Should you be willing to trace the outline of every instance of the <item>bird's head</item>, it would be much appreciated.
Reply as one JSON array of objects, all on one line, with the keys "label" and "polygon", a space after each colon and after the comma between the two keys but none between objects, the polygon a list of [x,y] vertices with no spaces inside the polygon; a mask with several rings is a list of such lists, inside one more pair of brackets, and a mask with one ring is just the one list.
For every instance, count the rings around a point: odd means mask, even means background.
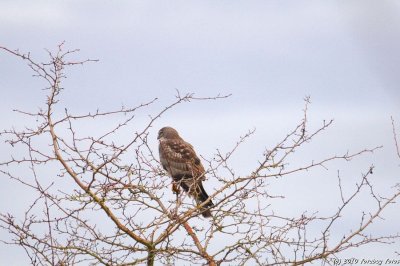
[{"label": "bird's head", "polygon": [[164,127],[159,130],[157,139],[165,138],[168,139],[172,138],[179,137],[179,135],[177,131],[174,128],[170,127]]}]

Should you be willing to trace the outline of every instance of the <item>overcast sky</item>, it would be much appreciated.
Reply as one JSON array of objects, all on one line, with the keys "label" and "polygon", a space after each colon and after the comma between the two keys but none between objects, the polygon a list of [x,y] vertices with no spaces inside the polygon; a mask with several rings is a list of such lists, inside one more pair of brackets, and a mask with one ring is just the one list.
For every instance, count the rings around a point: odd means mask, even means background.
[{"label": "overcast sky", "polygon": [[[136,105],[156,97],[160,98],[147,112],[154,113],[173,100],[177,89],[183,93],[192,92],[199,96],[233,94],[228,99],[182,105],[162,117],[154,128],[153,137],[160,126],[173,125],[204,157],[211,158],[216,148],[228,150],[247,129],[256,128],[256,133],[235,158],[239,174],[245,174],[253,169],[264,148],[276,144],[301,117],[304,97],[311,95],[310,118],[312,125],[318,125],[324,119],[335,119],[334,126],[306,150],[306,158],[313,158],[380,145],[385,147],[378,153],[355,162],[348,170],[349,175],[360,175],[371,163],[377,167],[376,177],[384,191],[399,181],[399,161],[396,157],[391,132],[391,115],[400,125],[400,1],[393,0],[327,1],[74,1],[34,1],[0,0],[0,46],[28,52],[40,62],[46,59],[45,48],[52,50],[64,40],[68,49],[80,48],[79,58],[99,59],[99,63],[91,63],[68,71],[61,104],[76,112]],[[32,73],[19,59],[0,51],[1,129],[9,128],[14,125],[22,125],[26,122],[12,112],[15,108],[34,110],[44,103],[43,83],[31,77]],[[22,188],[7,180],[0,188],[0,211],[13,211],[14,205],[9,199]],[[18,248],[0,245],[0,264],[21,265]],[[302,185],[305,189],[318,190],[317,177],[310,176],[308,181],[293,179],[281,187],[288,194]],[[399,213],[389,212],[387,223],[394,225],[400,221]],[[386,251],[374,249],[371,256],[389,256]],[[335,173],[340,166],[333,165],[331,169]],[[3,151],[0,158],[7,158]]]}]

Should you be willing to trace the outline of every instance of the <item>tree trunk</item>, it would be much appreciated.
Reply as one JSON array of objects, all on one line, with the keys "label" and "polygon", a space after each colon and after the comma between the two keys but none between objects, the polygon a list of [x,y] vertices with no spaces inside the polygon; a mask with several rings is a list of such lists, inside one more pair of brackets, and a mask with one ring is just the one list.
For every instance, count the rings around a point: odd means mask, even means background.
[{"label": "tree trunk", "polygon": [[155,253],[154,250],[149,250],[148,253],[147,262],[147,266],[154,266]]}]

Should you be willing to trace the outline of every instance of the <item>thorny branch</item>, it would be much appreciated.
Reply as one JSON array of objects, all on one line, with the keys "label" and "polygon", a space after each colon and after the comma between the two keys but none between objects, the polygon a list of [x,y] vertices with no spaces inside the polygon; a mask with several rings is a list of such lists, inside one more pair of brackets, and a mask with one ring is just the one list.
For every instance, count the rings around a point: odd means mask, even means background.
[{"label": "thorny branch", "polygon": [[392,126],[393,136],[395,144],[396,152],[399,159],[400,159],[400,150],[398,142],[398,136],[397,134],[395,125],[393,117],[391,117]]},{"label": "thorny branch", "polygon": [[[351,194],[345,195],[341,176],[338,171],[339,200],[337,211],[330,215],[323,216],[305,211],[298,217],[281,215],[279,209],[274,209],[273,200],[286,200],[283,196],[272,196],[267,188],[271,179],[282,178],[318,168],[328,169],[328,165],[334,161],[350,162],[354,158],[376,151],[379,147],[313,160],[300,167],[292,167],[290,162],[295,153],[332,125],[333,120],[324,122],[316,130],[310,130],[308,124],[309,97],[305,97],[305,106],[301,121],[274,146],[266,149],[249,175],[238,176],[230,162],[242,145],[255,133],[255,129],[247,132],[226,152],[217,149],[214,160],[203,158],[209,165],[206,175],[215,186],[211,196],[215,204],[212,221],[199,218],[199,210],[185,194],[175,196],[167,188],[171,181],[160,167],[154,147],[149,140],[154,133],[153,126],[160,117],[179,104],[193,101],[222,99],[230,96],[198,97],[193,94],[182,94],[177,90],[175,101],[149,116],[145,124],[136,120],[138,112],[158,103],[156,98],[129,108],[123,106],[115,110],[90,112],[86,114],[73,114],[68,109],[58,110],[63,80],[66,76],[66,68],[98,60],[69,60],[78,50],[65,51],[63,42],[55,52],[48,52],[50,62],[38,63],[29,55],[0,46],[0,50],[25,60],[36,76],[47,81],[48,95],[46,105],[37,112],[14,110],[19,114],[37,121],[36,128],[11,129],[1,131],[0,136],[13,148],[23,147],[28,154],[12,157],[0,163],[0,173],[30,190],[34,198],[21,218],[9,213],[0,213],[0,228],[8,232],[9,238],[0,239],[3,243],[22,247],[33,265],[79,265],[94,264],[109,265],[164,264],[171,265],[179,262],[188,264],[229,265],[301,265],[308,262],[319,261],[330,264],[329,259],[345,250],[373,243],[390,243],[400,238],[397,232],[391,235],[375,236],[365,232],[371,223],[378,220],[388,205],[394,204],[400,195],[399,186],[390,196],[380,197],[370,181],[373,166],[363,175]],[[364,192],[368,192],[376,207],[363,214],[359,226],[344,234],[340,240],[332,236],[332,232],[356,199]],[[106,129],[86,132],[79,127],[82,123],[94,125],[105,125]],[[394,122],[392,117],[393,132],[397,153],[400,158]],[[26,167],[30,174],[20,171],[21,167]],[[318,227],[320,234],[311,233]]]}]

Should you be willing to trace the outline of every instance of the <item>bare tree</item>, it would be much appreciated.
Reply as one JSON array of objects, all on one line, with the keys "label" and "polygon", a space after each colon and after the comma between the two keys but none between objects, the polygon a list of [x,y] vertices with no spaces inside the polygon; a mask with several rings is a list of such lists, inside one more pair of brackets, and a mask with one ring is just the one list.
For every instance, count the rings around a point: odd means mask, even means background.
[{"label": "bare tree", "polygon": [[[72,114],[68,109],[60,110],[59,102],[63,88],[62,83],[67,68],[96,60],[69,60],[78,50],[66,51],[61,43],[55,52],[48,52],[49,62],[39,64],[29,55],[0,46],[4,52],[25,60],[36,76],[46,81],[48,94],[46,104],[37,111],[16,110],[23,115],[35,119],[37,125],[31,128],[3,130],[0,135],[13,147],[24,147],[27,153],[0,163],[0,171],[2,175],[22,184],[36,193],[37,197],[26,211],[24,217],[15,217],[9,213],[1,213],[0,226],[11,238],[2,242],[23,248],[33,265],[85,265],[89,264],[120,265],[153,264],[230,265],[298,265],[316,261],[332,264],[331,259],[343,251],[372,243],[392,243],[400,238],[397,232],[391,235],[374,235],[365,233],[370,224],[381,217],[382,212],[400,196],[399,184],[391,195],[384,197],[378,195],[369,179],[374,167],[367,168],[351,194],[343,192],[342,177],[338,174],[338,191],[341,201],[336,211],[330,215],[321,216],[317,213],[304,212],[298,217],[286,217],[270,203],[273,196],[268,193],[266,187],[271,178],[281,178],[317,168],[324,167],[332,161],[342,160],[347,161],[380,148],[365,149],[355,153],[346,153],[313,161],[300,167],[292,168],[287,162],[299,148],[305,145],[331,126],[333,121],[324,121],[316,130],[309,130],[308,112],[309,98],[305,98],[305,106],[302,119],[280,142],[263,153],[253,171],[244,176],[237,176],[231,161],[232,156],[255,131],[250,131],[239,139],[229,152],[218,151],[213,159],[204,159],[208,164],[207,177],[217,180],[218,185],[210,195],[215,205],[212,210],[213,218],[208,220],[201,218],[200,206],[195,206],[185,193],[174,195],[168,188],[171,180],[162,169],[158,160],[158,156],[148,142],[148,136],[153,130],[152,126],[159,117],[180,103],[202,100],[214,100],[229,96],[219,96],[200,98],[192,94],[181,95],[178,91],[175,101],[150,117],[147,123],[140,128],[136,128],[129,141],[120,144],[118,134],[133,123],[136,112],[155,104],[156,98],[134,107],[105,111],[96,111],[84,114]],[[371,207],[370,213],[361,215],[359,225],[346,231],[339,240],[332,235],[332,229],[341,219],[348,206],[363,192],[367,191],[377,205]],[[100,133],[87,133],[79,131],[79,125],[86,123],[103,124],[107,121],[107,130]],[[315,227],[321,228],[317,236],[309,233]],[[23,167],[29,170],[29,174],[18,171]]]}]

